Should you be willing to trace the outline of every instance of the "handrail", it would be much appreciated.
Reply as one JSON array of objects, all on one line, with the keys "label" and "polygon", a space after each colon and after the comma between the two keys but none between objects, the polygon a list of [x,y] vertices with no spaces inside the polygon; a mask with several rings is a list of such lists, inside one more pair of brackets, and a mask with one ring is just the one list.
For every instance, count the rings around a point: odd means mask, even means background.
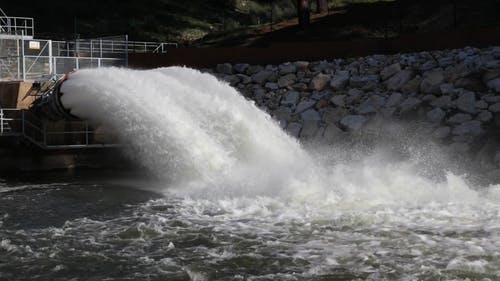
[{"label": "handrail", "polygon": [[[105,134],[97,133],[93,130],[89,130],[89,126],[88,121],[71,121],[77,125],[83,126],[86,130],[62,131],[48,131],[45,125],[39,126],[26,119],[33,118],[42,124],[45,124],[40,118],[29,111],[20,109],[0,108],[0,136],[20,136],[26,139],[32,143],[43,149],[84,148],[102,148],[117,147],[122,146],[119,144],[107,143],[91,143],[90,139],[92,135],[107,135]],[[58,135],[63,136],[68,135],[81,136],[82,138],[77,141],[74,138],[69,141],[65,138],[63,140],[63,144],[51,144],[47,139],[48,136],[56,136]],[[6,112],[20,112],[22,117],[6,117]],[[11,123],[16,121],[20,121],[21,130],[13,128],[12,127]],[[10,130],[6,130],[5,125],[6,121],[9,124]],[[29,131],[36,132],[30,135]]]}]

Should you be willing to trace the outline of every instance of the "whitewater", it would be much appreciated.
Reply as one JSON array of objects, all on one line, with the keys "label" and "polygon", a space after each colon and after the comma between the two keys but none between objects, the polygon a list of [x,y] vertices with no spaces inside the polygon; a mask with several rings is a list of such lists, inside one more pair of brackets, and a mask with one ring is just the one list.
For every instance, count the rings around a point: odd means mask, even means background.
[{"label": "whitewater", "polygon": [[[79,183],[73,193],[91,193],[96,205],[90,215],[67,217],[59,224],[38,226],[27,232],[23,227],[0,230],[0,252],[8,253],[13,261],[0,266],[8,272],[42,257],[52,257],[46,262],[33,267],[40,278],[75,277],[89,268],[79,264],[84,256],[89,263],[122,270],[109,272],[115,279],[186,280],[500,280],[500,186],[475,187],[464,175],[452,173],[445,163],[422,162],[422,151],[415,144],[404,159],[392,156],[385,147],[372,147],[369,151],[339,146],[306,148],[284,132],[276,121],[233,88],[209,74],[181,66],[149,70],[110,68],[77,71],[62,86],[62,103],[74,115],[91,121],[94,127],[110,128],[130,148],[129,157],[143,166],[153,175],[152,181],[129,184],[139,188],[103,183],[88,185]],[[34,198],[55,197],[68,188],[65,183],[43,188],[26,188]],[[85,276],[96,279],[112,276],[98,265]],[[0,219],[0,226],[8,224],[14,210],[1,209],[5,214]],[[20,200],[9,184],[1,188],[15,200]],[[51,248],[35,242],[50,238],[54,244]],[[114,205],[115,200],[127,201],[122,207]],[[422,170],[434,171],[440,176],[430,176]],[[102,211],[117,208],[117,215]]]}]

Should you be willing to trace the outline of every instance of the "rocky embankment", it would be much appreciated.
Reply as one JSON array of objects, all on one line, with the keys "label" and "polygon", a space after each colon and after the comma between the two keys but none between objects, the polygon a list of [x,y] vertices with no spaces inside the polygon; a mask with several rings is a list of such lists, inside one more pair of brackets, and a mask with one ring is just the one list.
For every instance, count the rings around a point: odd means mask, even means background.
[{"label": "rocky embankment", "polygon": [[419,122],[430,140],[443,144],[455,154],[481,155],[481,159],[476,159],[489,170],[490,175],[498,174],[500,180],[500,61],[500,46],[483,49],[473,48],[391,55],[376,55],[359,58],[339,59],[331,61],[306,62],[302,61],[275,65],[221,64],[209,71],[228,82],[276,119],[288,133],[304,141],[311,140],[333,143],[341,135],[350,135],[363,132],[373,120],[388,119],[409,122]]}]

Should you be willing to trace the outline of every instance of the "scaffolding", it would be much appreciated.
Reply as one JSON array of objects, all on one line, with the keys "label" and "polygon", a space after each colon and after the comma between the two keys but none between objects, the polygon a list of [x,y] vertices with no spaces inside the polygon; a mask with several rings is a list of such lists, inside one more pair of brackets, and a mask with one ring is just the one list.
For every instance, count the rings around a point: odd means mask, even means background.
[{"label": "scaffolding", "polygon": [[92,39],[80,39],[68,41],[59,41],[34,38],[34,19],[23,17],[8,17],[0,7],[0,80],[33,81],[47,81],[78,69],[117,66],[128,66],[128,53],[167,53],[169,48],[176,48],[178,43],[147,42],[129,41],[127,35]]}]

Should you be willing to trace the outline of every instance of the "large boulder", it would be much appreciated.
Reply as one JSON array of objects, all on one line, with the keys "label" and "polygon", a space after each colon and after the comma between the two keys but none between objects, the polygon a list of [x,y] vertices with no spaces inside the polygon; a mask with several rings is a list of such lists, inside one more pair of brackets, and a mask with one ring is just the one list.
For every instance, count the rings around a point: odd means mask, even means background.
[{"label": "large boulder", "polygon": [[337,71],[337,72],[332,78],[330,82],[330,85],[333,90],[340,90],[344,89],[349,81],[350,77],[349,71]]},{"label": "large boulder", "polygon": [[291,74],[289,73],[294,73],[298,70],[297,69],[296,65],[288,62],[289,63],[286,63],[279,65],[278,70],[279,68],[279,74],[282,75]]},{"label": "large boulder", "polygon": [[423,80],[420,87],[421,91],[422,92],[426,94],[440,94],[440,85],[444,83],[445,79],[442,71],[436,71],[434,72],[428,73],[428,74]]},{"label": "large boulder", "polygon": [[367,121],[366,117],[362,115],[348,115],[341,119],[340,124],[345,128],[352,131],[356,131],[360,130]]},{"label": "large boulder", "polygon": [[453,129],[453,135],[464,136],[462,135],[478,136],[482,134],[483,130],[481,126],[481,122],[477,120],[472,120],[463,123],[457,126]]},{"label": "large boulder", "polygon": [[389,79],[387,81],[387,89],[395,91],[399,90],[408,82],[414,77],[414,75],[413,71],[409,70],[403,70],[393,76]]},{"label": "large boulder", "polygon": [[489,88],[497,92],[498,93],[500,93],[500,78],[495,78],[497,79],[492,80],[487,83],[488,88]]},{"label": "large boulder", "polygon": [[362,88],[366,86],[367,84],[372,83],[378,83],[380,78],[379,75],[371,74],[372,75],[355,76],[351,77],[349,83],[351,87],[358,88]]},{"label": "large boulder", "polygon": [[262,84],[266,82],[273,74],[273,72],[268,70],[265,70],[261,71],[252,75],[252,79],[255,83]]},{"label": "large boulder", "polygon": [[401,93],[395,92],[390,95],[387,101],[385,106],[388,107],[395,107],[399,105],[401,103],[403,96]]},{"label": "large boulder", "polygon": [[330,80],[330,76],[325,74],[320,73],[314,77],[311,81],[309,86],[311,90],[321,91],[325,88]]},{"label": "large boulder", "polygon": [[233,66],[233,70],[238,73],[243,74],[245,74],[248,68],[249,68],[249,64],[239,63],[240,64],[236,64]]},{"label": "large boulder", "polygon": [[300,95],[298,92],[294,91],[291,91],[286,94],[286,96],[281,101],[281,102],[283,105],[292,106],[296,105],[300,97]]},{"label": "large boulder", "polygon": [[306,110],[312,108],[316,103],[316,101],[312,100],[303,100],[298,104],[296,108],[295,113],[301,113]]},{"label": "large boulder", "polygon": [[318,125],[319,122],[315,120],[305,120],[302,125],[302,129],[300,133],[300,137],[306,139],[308,139],[313,138],[318,130],[319,126]]},{"label": "large boulder", "polygon": [[432,122],[436,123],[440,123],[446,115],[446,111],[445,113],[441,108],[435,108],[427,113],[427,119]]},{"label": "large boulder", "polygon": [[333,96],[330,100],[331,101],[329,102],[338,107],[344,107],[345,105],[345,100],[346,96],[344,95],[335,95],[337,96]]},{"label": "large boulder", "polygon": [[434,107],[438,107],[443,108],[445,109],[454,107],[454,105],[450,96],[442,96],[438,98],[431,102],[431,105]]},{"label": "large boulder", "polygon": [[494,104],[489,107],[489,111],[490,111],[494,113],[499,113],[500,111],[500,103],[496,103]]},{"label": "large boulder", "polygon": [[386,100],[385,98],[378,95],[372,95],[366,100],[362,103],[360,105],[357,109],[357,113],[361,114],[365,114],[374,113],[378,111],[385,104]]},{"label": "large boulder", "polygon": [[468,114],[460,113],[458,113],[452,116],[447,120],[449,122],[447,123],[457,124],[461,124],[468,121],[472,120],[472,116]]},{"label": "large boulder", "polygon": [[414,97],[410,97],[408,98],[400,104],[399,108],[401,113],[405,113],[415,109],[423,102],[419,99]]},{"label": "large boulder", "polygon": [[287,87],[293,85],[296,81],[297,78],[295,74],[291,73],[290,74],[286,74],[286,75],[279,78],[277,84],[282,88]]},{"label": "large boulder", "polygon": [[463,92],[455,102],[456,107],[460,110],[464,112],[470,113],[472,114],[476,112],[476,98],[475,93],[471,92]]},{"label": "large boulder", "polygon": [[216,72],[219,73],[230,75],[233,74],[233,67],[232,65],[228,63],[223,63],[225,64],[218,64],[216,67]]},{"label": "large boulder", "polygon": [[296,138],[298,138],[301,130],[302,129],[302,125],[301,123],[293,122],[288,124],[285,130],[292,136]]},{"label": "large boulder", "polygon": [[386,67],[381,71],[380,75],[382,80],[386,80],[391,77],[397,73],[401,71],[401,67],[399,63],[396,63]]}]

